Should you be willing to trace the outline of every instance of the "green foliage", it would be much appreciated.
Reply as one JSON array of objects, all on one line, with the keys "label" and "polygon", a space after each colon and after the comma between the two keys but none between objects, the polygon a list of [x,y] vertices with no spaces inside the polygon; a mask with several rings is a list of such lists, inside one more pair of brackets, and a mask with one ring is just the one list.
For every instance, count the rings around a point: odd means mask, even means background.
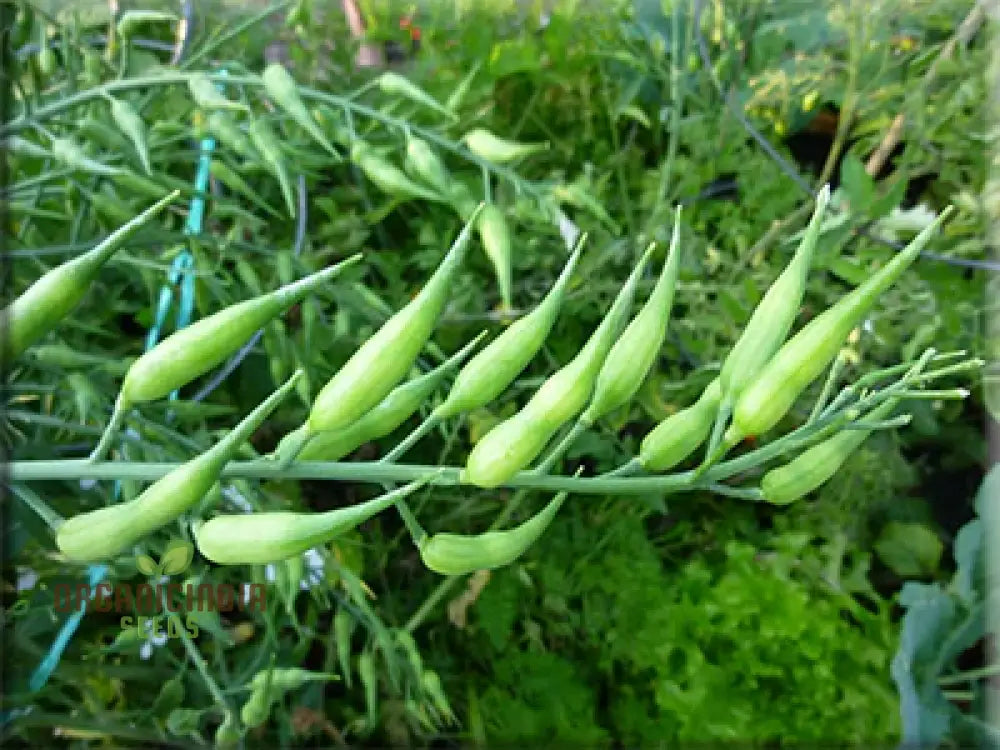
[{"label": "green foliage", "polygon": [[[650,542],[648,525],[619,502],[592,509],[587,520],[556,522],[538,563],[498,573],[474,605],[470,659],[480,646],[496,652],[478,690],[490,742],[606,743],[611,737],[632,746],[656,742],[749,741],[755,746],[774,741],[884,743],[899,736],[895,694],[887,672],[896,641],[886,602],[876,602],[872,611],[853,600],[851,576],[843,576],[836,550],[807,535],[785,533],[756,544],[740,538],[738,527],[725,522],[704,530],[682,521],[659,546]],[[700,554],[664,567],[661,548],[701,548]]]},{"label": "green foliage", "polygon": [[[391,515],[321,548],[307,566],[308,591],[264,569],[221,570],[195,558],[185,580],[267,584],[267,613],[199,613],[196,649],[236,717],[250,694],[241,688],[269,663],[343,673],[343,683],[308,685],[270,707],[269,722],[244,738],[247,747],[394,743],[418,746],[442,737],[516,744],[629,745],[715,741],[876,743],[915,736],[913,706],[923,700],[918,734],[931,739],[960,724],[934,669],[955,656],[939,643],[968,637],[975,530],[958,535],[955,588],[941,586],[952,564],[930,539],[949,540],[942,509],[970,515],[948,487],[949,478],[976,474],[982,462],[982,393],[963,403],[918,401],[907,435],[875,435],[814,498],[779,514],[702,495],[621,499],[571,497],[545,538],[514,566],[497,572],[469,606],[469,628],[457,631],[434,609],[415,635],[422,664],[437,671],[460,725],[449,730],[439,703],[395,635],[435,585]],[[556,364],[568,361],[599,321],[639,251],[651,237],[666,245],[671,227],[662,209],[683,200],[685,253],[671,330],[651,376],[634,403],[579,440],[564,460],[601,473],[632,457],[648,426],[696,400],[796,245],[794,222],[765,247],[754,244],[804,198],[727,107],[727,94],[787,158],[782,139],[808,123],[823,103],[856,103],[833,220],[823,233],[799,325],[884,264],[894,251],[872,237],[906,242],[924,216],[953,201],[960,211],[934,252],[975,261],[983,259],[982,75],[990,51],[979,37],[957,49],[932,86],[920,82],[970,4],[956,0],[820,7],[795,0],[702,4],[709,68],[693,57],[695,30],[682,3],[675,36],[671,4],[556,2],[547,25],[515,3],[364,3],[371,40],[409,42],[397,19],[403,9],[423,31],[421,52],[399,71],[457,117],[369,88],[355,100],[384,119],[346,118],[338,107],[318,105],[320,128],[341,152],[350,128],[399,166],[410,124],[452,144],[473,127],[552,148],[483,181],[482,167],[454,150],[437,150],[457,186],[502,205],[512,229],[514,313],[536,305],[566,262],[557,209],[591,238],[557,325],[538,358],[491,410],[437,430],[406,457],[416,463],[459,462],[489,422],[509,414]],[[367,263],[271,327],[235,371],[203,400],[192,399],[211,377],[131,417],[121,459],[176,463],[201,452],[299,366],[310,378],[243,451],[242,458],[258,458],[301,421],[320,386],[432,271],[461,223],[453,206],[396,201],[335,158],[292,118],[263,106],[254,87],[233,85],[225,91],[275,130],[292,179],[304,177],[306,213],[289,216],[288,195],[263,160],[219,146],[205,233],[193,244],[197,319],[364,249]],[[174,638],[164,643],[120,627],[117,616],[88,612],[48,686],[31,694],[25,684],[67,616],[53,611],[53,586],[83,583],[86,573],[55,560],[47,527],[20,501],[6,504],[5,579],[38,576],[36,585],[11,594],[10,707],[34,706],[4,734],[34,746],[51,745],[54,728],[75,741],[208,743],[225,720],[192,652]],[[184,85],[115,91],[146,123],[144,152],[99,97],[42,125],[82,144],[87,158],[129,173],[126,178],[68,169],[43,153],[8,153],[10,289],[18,292],[50,268],[89,249],[115,226],[176,186],[189,201],[203,121]],[[124,248],[56,336],[12,372],[2,427],[21,460],[83,456],[100,435],[127,361],[141,353],[166,274],[185,239],[180,210]],[[92,48],[83,40],[109,32],[107,4],[37,3],[20,7],[14,51],[48,38],[59,64],[18,52],[9,71],[20,101],[35,111],[101,83],[167,71],[174,25],[144,21],[128,38],[156,43]],[[283,11],[259,12],[229,3],[198,3],[186,59],[192,70],[261,71],[267,44],[285,40],[295,80],[318,91],[349,95],[379,74],[354,67],[355,49],[337,4],[312,3],[311,18],[281,29]],[[925,258],[884,298],[851,344],[847,380],[934,346],[993,356],[983,339],[983,274]],[[426,371],[485,328],[498,332],[500,294],[487,257],[479,253],[456,282],[439,331],[417,365]],[[226,509],[325,510],[364,499],[358,487],[240,479],[204,503]],[[450,529],[482,530],[508,496],[473,498],[445,490],[423,493],[418,511]],[[66,516],[111,502],[112,484],[54,481],[32,486]],[[902,681],[903,722],[888,663],[899,638],[888,604],[903,575],[918,571],[924,583],[906,588],[901,662],[913,667],[914,685]],[[869,178],[860,168],[899,111],[908,115],[906,139],[888,177]],[[382,456],[423,414],[358,452],[354,460]],[[113,580],[138,585],[146,575],[118,560]],[[135,551],[163,563],[167,539],[156,537]],[[736,199],[712,199],[707,190],[733,174]],[[360,653],[373,653],[374,680],[358,681]],[[42,130],[27,128],[19,135],[46,150],[52,142]],[[868,570],[873,551],[896,571]],[[124,482],[126,501],[143,488]]]}]

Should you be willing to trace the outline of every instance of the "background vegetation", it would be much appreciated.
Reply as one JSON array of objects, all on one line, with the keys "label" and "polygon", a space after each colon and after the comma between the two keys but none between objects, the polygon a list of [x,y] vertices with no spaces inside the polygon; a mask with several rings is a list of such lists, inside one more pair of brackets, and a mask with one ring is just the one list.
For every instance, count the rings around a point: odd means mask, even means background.
[{"label": "background vegetation", "polygon": [[[984,425],[999,416],[976,382],[967,401],[918,401],[910,428],[874,435],[821,492],[779,510],[702,494],[642,498],[576,497],[524,560],[429,600],[440,580],[423,568],[399,520],[387,512],[328,547],[299,590],[273,570],[253,570],[254,580],[272,579],[275,603],[264,615],[206,616],[197,643],[125,638],[115,616],[87,613],[47,685],[33,692],[27,682],[66,618],[53,612],[52,587],[86,580],[86,570],[59,561],[46,526],[22,503],[5,504],[6,739],[34,746],[211,743],[221,700],[239,707],[247,680],[268,662],[341,672],[339,682],[308,685],[274,706],[268,724],[245,737],[248,746],[531,744],[666,746],[697,741],[892,743],[902,738],[950,742],[991,736],[981,719],[988,678],[952,675],[992,664],[984,636],[985,583],[979,558],[989,506]],[[591,235],[575,284],[543,353],[497,407],[443,427],[407,455],[411,463],[459,463],[489,426],[516,410],[528,388],[578,350],[649,239],[669,240],[671,206],[684,204],[684,264],[667,343],[638,400],[574,445],[561,470],[607,471],[629,459],[652,424],[692,401],[712,378],[763,292],[790,256],[810,190],[829,180],[842,213],[823,235],[801,320],[828,306],[949,202],[959,209],[942,236],[853,336],[847,378],[913,356],[928,345],[990,357],[984,327],[985,250],[983,77],[989,58],[981,9],[964,0],[897,0],[891,3],[715,2],[395,3],[362,3],[370,40],[394,48],[391,65],[443,102],[468,81],[454,120],[365,86],[377,73],[354,66],[355,47],[340,11],[283,4],[268,8],[198,3],[181,66],[260,72],[268,55],[282,54],[300,84],[355,99],[378,114],[326,122],[331,138],[348,126],[399,161],[404,122],[452,143],[474,125],[551,148],[488,180],[515,233],[515,312],[532,308],[562,267],[572,226]],[[461,221],[447,206],[393,200],[276,116],[306,211],[290,219],[277,180],[222,149],[216,155],[248,184],[246,192],[216,182],[203,233],[194,244],[195,318],[364,249],[366,262],[271,327],[227,379],[193,387],[176,401],[145,406],[119,456],[140,461],[180,461],[206,446],[301,365],[307,381],[255,437],[247,455],[264,454],[302,421],[318,388],[434,268]],[[99,285],[53,339],[74,355],[21,362],[8,373],[3,429],[18,459],[83,457],[108,419],[122,372],[156,322],[159,290],[185,236],[175,224],[142,235],[102,272]],[[175,25],[146,22],[136,43],[106,52],[107,7],[37,2],[4,6],[15,117],[117,77],[139,77],[169,63]],[[16,292],[147,205],[150,199],[109,178],[65,171],[42,159],[8,155],[8,285]],[[148,124],[153,182],[191,184],[197,157],[198,120],[184,86],[127,93]],[[505,321],[491,267],[482,253],[472,255],[422,367]],[[232,482],[222,502],[321,510],[350,502],[369,490],[342,482]],[[60,113],[44,126],[88,145],[92,157],[141,173],[141,163],[99,99]],[[481,531],[509,501],[508,494],[434,490],[415,503],[432,530]],[[68,514],[108,502],[110,481],[31,484],[57,511]],[[456,151],[441,149],[451,171],[478,198],[484,191],[483,170]],[[358,450],[356,460],[381,456],[417,423],[416,417],[394,435]],[[249,573],[196,563],[189,574],[240,583]],[[360,679],[357,656],[376,654],[375,680]],[[350,636],[333,627],[337,611],[349,614]],[[229,94],[261,108],[249,87]],[[899,115],[905,121],[896,144],[886,138]],[[117,580],[141,579],[133,569],[114,570]],[[424,680],[428,669],[440,676],[440,693]]]}]

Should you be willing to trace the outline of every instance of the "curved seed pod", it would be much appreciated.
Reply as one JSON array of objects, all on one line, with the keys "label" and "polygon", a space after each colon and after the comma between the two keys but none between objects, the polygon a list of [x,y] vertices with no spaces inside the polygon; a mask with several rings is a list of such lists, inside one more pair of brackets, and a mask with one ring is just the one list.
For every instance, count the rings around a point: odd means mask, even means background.
[{"label": "curved seed pod", "polygon": [[233,715],[227,715],[223,722],[218,728],[214,736],[215,744],[217,748],[231,748],[237,746],[242,736]]},{"label": "curved seed pod", "polygon": [[210,168],[210,174],[235,193],[247,198],[260,208],[273,216],[280,218],[281,214],[261,198],[256,190],[246,183],[241,176],[224,162],[217,158],[211,161]]},{"label": "curved seed pod", "polygon": [[674,230],[669,252],[658,280],[646,303],[629,324],[609,353],[598,375],[591,403],[580,418],[587,426],[628,402],[643,383],[659,352],[666,334],[680,265],[681,252],[679,247],[680,207],[676,209]]},{"label": "curved seed pod", "polygon": [[27,355],[39,363],[65,369],[94,368],[103,369],[114,374],[123,374],[135,359],[123,359],[116,357],[94,355],[78,351],[61,342],[50,344],[42,344],[32,347]]},{"label": "curved seed pod", "polygon": [[371,337],[366,341],[324,387],[316,397],[307,423],[311,432],[342,429],[355,421],[387,395],[406,375],[428,340],[450,294],[453,279],[464,259],[474,218],[461,231],[444,259],[418,295],[392,317]]},{"label": "curved seed pod", "polygon": [[342,606],[337,609],[334,619],[334,629],[337,657],[345,678],[345,684],[349,689],[352,685],[352,673],[350,661],[351,639],[355,625],[354,619],[346,608]]},{"label": "curved seed pod", "polygon": [[422,539],[418,544],[421,559],[430,570],[443,575],[462,575],[485,569],[493,569],[509,565],[523,554],[546,530],[567,497],[568,492],[560,492],[537,514],[518,526],[504,531],[493,531],[471,536],[446,533],[439,533]]},{"label": "curved seed pod", "polygon": [[190,186],[168,175],[158,174],[155,179],[149,179],[131,171],[123,170],[111,178],[115,185],[124,189],[122,194],[126,195],[130,192],[143,195],[152,198],[162,196],[166,190],[171,189],[183,192],[190,192]]},{"label": "curved seed pod", "polygon": [[198,72],[190,75],[187,81],[189,90],[197,106],[204,110],[226,110],[249,111],[249,107],[239,102],[231,100],[218,90],[210,78],[203,73]]},{"label": "curved seed pod", "polygon": [[300,554],[356,527],[431,481],[437,475],[432,473],[421,479],[362,503],[321,513],[269,512],[246,514],[221,515],[193,527],[199,552],[214,563],[224,565],[249,564],[267,564]]},{"label": "curved seed pod", "polygon": [[427,670],[422,673],[421,682],[423,689],[429,696],[436,712],[449,724],[455,724],[457,720],[448,700],[438,675],[435,671]]},{"label": "curved seed pod", "polygon": [[[382,401],[345,429],[333,432],[322,432],[313,436],[297,456],[299,461],[335,461],[353,451],[361,445],[389,434],[405,422],[439,387],[445,375],[463,361],[486,334],[485,330],[475,339],[436,368],[395,388]],[[287,450],[300,443],[302,432],[308,433],[308,426],[304,425],[281,440],[274,453],[280,458],[283,454],[283,449]]]},{"label": "curved seed pod", "polygon": [[484,250],[494,268],[504,308],[511,309],[511,284],[511,236],[509,228],[502,210],[494,204],[487,204],[480,215],[477,227]]},{"label": "curved seed pod", "polygon": [[720,376],[724,402],[732,403],[755,377],[787,338],[800,307],[826,207],[830,196],[829,184],[824,186],[817,196],[814,211],[809,225],[792,260],[771,286],[755,309],[742,334],[723,364]]},{"label": "curved seed pod", "polygon": [[445,195],[449,204],[464,221],[467,221],[469,217],[475,209],[477,204],[471,193],[465,185],[457,181],[454,182]]},{"label": "curved seed pod", "polygon": [[452,179],[446,167],[440,158],[427,142],[408,134],[407,141],[405,165],[414,176],[422,180],[442,195],[447,195],[452,186]]},{"label": "curved seed pod", "polygon": [[392,71],[386,71],[378,77],[378,85],[382,92],[387,94],[401,96],[414,102],[435,110],[453,119],[454,114],[421,89],[404,77]]},{"label": "curved seed pod", "polygon": [[35,57],[39,70],[45,79],[49,79],[58,67],[58,61],[54,51],[49,43],[48,36],[43,29],[40,35],[40,45]]},{"label": "curved seed pod", "polygon": [[[816,489],[833,477],[850,455],[865,441],[872,431],[865,429],[844,429],[833,436],[811,447],[787,464],[767,472],[761,482],[761,489],[767,502],[778,505],[790,504]],[[890,398],[868,414],[866,421],[876,421],[886,419],[899,401],[895,398]]]},{"label": "curved seed pod", "polygon": [[821,375],[840,350],[850,331],[860,323],[878,301],[878,297],[894,283],[917,257],[941,224],[954,210],[949,206],[888,263],[861,285],[811,321],[782,347],[759,373],[756,380],[746,387],[735,405],[732,423],[725,436],[724,446],[730,448],[747,436],[759,435],[774,426],[789,410],[795,401],[808,385]]},{"label": "curved seed pod", "polygon": [[248,699],[241,709],[241,721],[248,728],[254,728],[266,722],[269,717],[272,700],[265,692],[254,690]]},{"label": "curved seed pod", "polygon": [[120,395],[123,406],[152,401],[163,397],[216,367],[240,349],[256,332],[274,318],[335,277],[344,269],[360,260],[362,255],[358,254],[335,265],[271,292],[231,306],[175,332],[137,359],[125,376]]},{"label": "curved seed pod", "polygon": [[358,166],[369,180],[389,196],[405,199],[421,198],[426,200],[438,202],[443,201],[440,196],[417,184],[408,178],[404,172],[376,153],[368,146],[359,142],[354,145],[351,150],[351,158]]},{"label": "curved seed pod", "polygon": [[69,138],[56,138],[51,139],[51,152],[56,159],[69,167],[82,171],[105,176],[117,176],[122,170],[92,159],[85,154],[78,144]]},{"label": "curved seed pod", "polygon": [[223,469],[241,447],[293,388],[300,372],[286,382],[247,416],[224,438],[196,458],[176,468],[153,484],[133,500],[77,515],[65,521],[57,530],[56,541],[61,552],[71,560],[85,562],[108,560],[128,549],[144,537],[174,520],[201,500],[218,480]]},{"label": "curved seed pod", "polygon": [[358,657],[358,673],[365,691],[366,715],[365,721],[369,728],[374,729],[377,722],[378,694],[378,680],[375,668],[373,652],[369,649],[365,649]]},{"label": "curved seed pod", "polygon": [[436,416],[443,419],[484,406],[500,395],[527,366],[543,345],[557,319],[569,280],[581,255],[587,235],[581,235],[570,259],[546,296],[531,313],[519,319],[470,361],[459,373],[444,403],[435,410]]},{"label": "curved seed pod", "polygon": [[30,346],[58,325],[80,302],[101,268],[128,239],[178,196],[176,191],[163,198],[110,234],[105,240],[89,251],[47,272],[0,313],[6,337],[5,355],[11,359],[17,358]]},{"label": "curved seed pod", "polygon": [[312,117],[298,92],[298,85],[281,63],[274,62],[267,67],[261,76],[264,88],[268,95],[331,154],[339,158],[340,154],[329,141]]},{"label": "curved seed pod", "polygon": [[488,161],[496,163],[504,163],[547,150],[549,146],[548,142],[540,143],[520,143],[500,138],[489,131],[481,128],[477,128],[470,131],[463,136],[462,140],[473,154]]},{"label": "curved seed pod", "polygon": [[144,171],[148,174],[152,174],[149,158],[145,124],[137,112],[126,102],[107,95],[112,116],[117,125],[133,144],[142,164]]},{"label": "curved seed pod", "polygon": [[265,669],[255,674],[250,683],[251,688],[255,690],[262,690],[266,687],[270,671],[270,687],[273,692],[286,692],[298,689],[310,682],[319,681],[336,681],[340,679],[339,675],[333,673],[315,672],[296,667],[294,668],[277,668],[269,670]]},{"label": "curved seed pod", "polygon": [[637,459],[643,468],[650,471],[666,471],[685,459],[700,445],[704,443],[712,429],[722,396],[720,380],[716,378],[709,384],[695,403],[679,411],[660,422],[642,441]]},{"label": "curved seed pod", "polygon": [[462,475],[464,480],[487,489],[499,486],[534,460],[562,425],[581,411],[590,399],[598,373],[621,329],[630,307],[637,283],[652,251],[652,245],[643,255],[623,287],[605,318],[576,357],[546,380],[521,411],[495,427],[476,444],[470,453]]},{"label": "curved seed pod", "polygon": [[220,110],[213,110],[207,114],[204,121],[207,131],[228,148],[253,162],[261,162],[261,156],[248,137],[239,127],[230,115]]},{"label": "curved seed pod", "polygon": [[483,64],[482,59],[477,61],[450,95],[444,105],[450,112],[455,113],[458,108],[463,102],[471,87],[472,82]]},{"label": "curved seed pod", "polygon": [[278,181],[290,215],[293,219],[296,215],[296,204],[291,182],[277,136],[263,119],[257,118],[252,121],[248,129],[249,137]]}]

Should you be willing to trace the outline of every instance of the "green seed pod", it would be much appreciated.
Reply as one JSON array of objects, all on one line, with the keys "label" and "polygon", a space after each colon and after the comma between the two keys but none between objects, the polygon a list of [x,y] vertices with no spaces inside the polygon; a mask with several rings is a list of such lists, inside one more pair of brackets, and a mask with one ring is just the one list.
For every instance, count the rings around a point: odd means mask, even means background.
[{"label": "green seed pod", "polygon": [[44,275],[0,313],[6,337],[5,357],[10,361],[17,358],[29,347],[58,325],[80,302],[101,268],[124,244],[130,237],[177,197],[178,193],[172,192],[113,232],[103,241],[91,250],[51,270]]},{"label": "green seed pod", "polygon": [[732,424],[726,433],[724,445],[731,448],[746,436],[757,436],[774,426],[788,411],[805,388],[822,374],[836,356],[853,328],[860,324],[884,292],[894,283],[917,257],[941,224],[954,210],[949,206],[888,263],[861,285],[811,321],[782,347],[759,373],[756,380],[745,389],[735,405]]},{"label": "green seed pod", "polygon": [[123,133],[127,136],[134,146],[142,164],[144,171],[148,174],[152,174],[149,158],[145,125],[139,114],[126,102],[107,95],[113,119]]},{"label": "green seed pod", "polygon": [[51,151],[53,156],[68,167],[93,174],[105,176],[116,176],[124,170],[101,163],[86,156],[80,146],[71,139],[54,137],[51,141]]},{"label": "green seed pod", "polygon": [[460,105],[462,104],[471,87],[472,82],[482,66],[482,60],[478,60],[452,92],[444,105],[450,112],[455,113]]},{"label": "green seed pod", "polygon": [[237,351],[260,329],[277,316],[338,275],[345,268],[355,263],[361,258],[359,254],[274,291],[228,307],[173,333],[143,355],[130,367],[122,385],[120,399],[123,407],[159,399],[197,378],[223,362]]},{"label": "green seed pod", "polygon": [[232,715],[227,715],[223,722],[216,731],[214,739],[217,748],[229,748],[236,747],[239,743],[242,735],[236,722]]},{"label": "green seed pod", "polygon": [[462,575],[485,569],[493,569],[509,565],[523,554],[545,531],[562,505],[568,493],[563,492],[556,495],[543,510],[520,525],[509,530],[488,532],[470,536],[446,533],[439,533],[422,539],[418,544],[419,553],[425,565],[431,570],[442,575]]},{"label": "green seed pod", "polygon": [[817,195],[815,208],[809,225],[792,260],[767,291],[753,313],[742,334],[723,364],[720,379],[724,402],[733,403],[785,341],[799,311],[826,207],[830,196],[829,186],[825,185]]},{"label": "green seed pod", "polygon": [[448,202],[463,221],[467,221],[475,209],[477,204],[471,193],[465,185],[459,182],[454,182],[446,194]]},{"label": "green seed pod", "polygon": [[77,351],[63,343],[37,345],[28,350],[28,356],[39,363],[63,369],[98,368],[114,374],[123,374],[133,360],[93,355]]},{"label": "green seed pod", "polygon": [[437,673],[430,670],[425,670],[422,675],[421,681],[423,689],[429,696],[434,708],[438,713],[442,717],[449,723],[454,723],[457,721],[443,688],[439,677]]},{"label": "green seed pod", "polygon": [[376,725],[378,700],[378,681],[374,661],[374,654],[367,649],[358,656],[358,673],[365,690],[366,718],[368,726],[373,729]]},{"label": "green seed pod", "polygon": [[100,83],[103,77],[104,69],[102,60],[99,54],[89,48],[83,49],[83,61],[84,81],[90,85],[96,85]]},{"label": "green seed pod", "polygon": [[531,313],[517,320],[460,371],[445,401],[434,411],[437,417],[444,419],[485,406],[502,393],[527,366],[541,348],[557,319],[569,281],[581,254],[586,235],[581,235],[574,251],[563,270],[545,297]]},{"label": "green seed pod", "polygon": [[[865,429],[844,429],[833,436],[811,447],[787,464],[767,472],[761,481],[761,489],[767,502],[777,505],[787,505],[801,498],[819,487],[833,477],[851,454],[865,441],[872,431]],[[892,397],[868,414],[866,421],[876,421],[886,419],[899,401]]]},{"label": "green seed pod", "polygon": [[278,181],[290,215],[293,219],[296,215],[296,204],[291,182],[277,136],[263,119],[257,118],[251,122],[248,132],[251,140]]},{"label": "green seed pod", "polygon": [[466,254],[474,217],[460,232],[443,261],[418,295],[392,317],[371,337],[363,344],[317,395],[307,423],[311,432],[343,429],[355,421],[384,398],[406,375],[428,340],[450,294],[454,278]]},{"label": "green seed pod", "polygon": [[273,701],[267,694],[261,691],[253,691],[241,710],[241,722],[248,728],[254,728],[261,725],[266,722],[269,717],[271,706]]},{"label": "green seed pod", "polygon": [[127,195],[131,193],[138,194],[153,198],[163,195],[164,191],[169,189],[178,190],[182,192],[190,192],[190,186],[170,176],[161,173],[157,174],[155,180],[147,178],[127,170],[123,170],[111,178],[116,187],[123,188],[122,194]]},{"label": "green seed pod", "polygon": [[47,33],[43,29],[40,34],[40,40],[39,49],[35,57],[39,70],[46,79],[50,78],[58,67],[58,62],[54,51],[49,41]]},{"label": "green seed pod", "polygon": [[228,148],[252,162],[260,162],[262,158],[258,151],[254,147],[249,138],[239,127],[233,118],[228,114],[220,110],[215,110],[208,113],[205,119],[205,126],[209,133]]},{"label": "green seed pod", "polygon": [[354,620],[349,611],[343,607],[339,607],[334,617],[334,631],[338,661],[345,677],[345,684],[349,689],[352,685],[352,673],[350,660],[351,640],[355,624]]},{"label": "green seed pod", "polygon": [[300,554],[356,527],[431,481],[437,474],[430,474],[421,479],[362,503],[321,513],[271,512],[244,514],[221,515],[194,527],[196,542],[200,553],[214,563],[224,565],[251,564],[267,564]]},{"label": "green seed pod", "polygon": [[156,716],[165,717],[172,711],[182,705],[186,694],[183,678],[180,674],[164,682],[151,707],[151,713]]},{"label": "green seed pod", "polygon": [[273,216],[280,218],[280,214],[270,205],[260,198],[257,191],[244,181],[240,175],[217,157],[210,162],[210,174],[232,191],[248,199],[260,208]]},{"label": "green seed pod", "polygon": [[647,302],[627,327],[608,355],[598,375],[591,402],[581,417],[582,422],[588,425],[627,403],[640,388],[661,349],[668,325],[680,263],[681,252],[679,248],[680,207],[676,213],[672,242],[660,276]]},{"label": "green seed pod", "polygon": [[[335,461],[350,453],[363,444],[390,434],[415,413],[439,387],[446,374],[459,365],[487,334],[484,332],[436,368],[395,388],[379,403],[355,422],[343,430],[331,432],[322,432],[313,436],[297,456],[299,461]],[[285,452],[300,444],[302,433],[308,433],[308,426],[304,425],[281,440],[275,451],[276,456],[280,458]]]},{"label": "green seed pod", "polygon": [[336,681],[340,679],[339,675],[333,673],[313,672],[300,668],[277,668],[270,670],[265,669],[255,674],[250,684],[253,691],[263,691],[267,685],[268,673],[270,671],[270,689],[276,693],[297,690],[309,682],[320,681]]},{"label": "green seed pod", "polygon": [[423,181],[441,195],[447,195],[453,184],[452,178],[443,162],[427,142],[408,134],[407,141],[405,165],[412,175]]},{"label": "green seed pod", "polygon": [[378,77],[378,85],[382,92],[391,95],[401,96],[414,102],[435,110],[449,117],[454,117],[453,113],[448,110],[431,96],[404,77],[392,71],[386,71]]},{"label": "green seed pod", "polygon": [[501,295],[502,303],[505,309],[511,309],[512,286],[511,273],[511,234],[502,210],[494,204],[487,204],[480,215],[477,227],[484,250],[494,269]]},{"label": "green seed pod", "polygon": [[712,429],[721,399],[721,385],[717,377],[707,387],[695,403],[666,418],[647,434],[641,443],[638,461],[643,468],[649,471],[666,471],[685,459],[700,445],[705,441]]},{"label": "green seed pod", "polygon": [[61,524],[56,533],[57,546],[68,559],[80,562],[92,562],[111,559],[153,532],[174,520],[199,502],[219,479],[222,471],[242,446],[294,387],[298,372],[256,408],[220,441],[196,458],[177,467],[148,488],[136,499],[74,516]]},{"label": "green seed pod", "polygon": [[420,198],[440,203],[443,199],[438,195],[417,184],[408,178],[402,171],[372,150],[365,144],[358,142],[351,148],[351,158],[358,166],[369,180],[389,196],[404,199]]},{"label": "green seed pod", "polygon": [[274,102],[285,111],[329,152],[339,158],[340,154],[329,141],[312,117],[298,92],[298,85],[282,64],[276,62],[269,65],[262,74],[261,78],[265,90]]},{"label": "green seed pod", "polygon": [[531,144],[527,143],[520,143],[500,138],[489,131],[481,128],[476,128],[464,135],[461,139],[472,153],[481,158],[494,163],[505,163],[540,152],[546,151],[549,147],[549,142]]},{"label": "green seed pod", "polygon": [[576,357],[546,380],[521,411],[495,427],[476,443],[468,458],[462,479],[480,487],[490,489],[501,485],[536,458],[564,423],[578,414],[586,405],[592,394],[596,378],[628,314],[638,281],[653,250],[651,245],[643,255],[621,290],[605,318]]},{"label": "green seed pod", "polygon": [[85,142],[99,146],[105,150],[114,153],[125,151],[128,147],[127,140],[118,127],[113,127],[102,117],[98,117],[90,112],[77,122],[77,135]]},{"label": "green seed pod", "polygon": [[229,99],[220,92],[210,78],[204,73],[198,72],[190,75],[187,81],[189,90],[197,106],[204,111],[219,110],[249,111],[249,107],[239,102]]},{"label": "green seed pod", "polygon": [[11,135],[2,140],[0,147],[5,153],[33,158],[44,159],[52,157],[54,155],[42,147],[17,135]]}]

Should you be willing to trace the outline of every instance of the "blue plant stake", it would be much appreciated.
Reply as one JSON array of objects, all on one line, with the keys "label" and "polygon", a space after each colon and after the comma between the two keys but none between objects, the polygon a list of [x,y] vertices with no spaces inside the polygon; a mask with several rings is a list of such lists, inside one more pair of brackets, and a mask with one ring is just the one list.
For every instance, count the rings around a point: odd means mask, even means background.
[{"label": "blue plant stake", "polygon": [[[174,289],[180,289],[176,322],[176,331],[189,325],[193,313],[195,290],[193,273],[194,259],[188,243],[174,259],[165,284],[161,287],[155,321],[148,333],[145,347],[147,351],[153,348],[159,341],[174,298]],[[206,137],[200,142],[200,154],[194,182],[195,194],[189,205],[189,210],[184,232],[189,237],[197,237],[202,230],[211,161],[216,144],[214,138]],[[62,655],[76,631],[85,612],[89,597],[87,601],[81,601],[79,609],[66,620],[57,636],[29,680],[29,690],[36,693],[45,685],[58,665]],[[99,564],[88,566],[88,579],[91,595],[109,571],[109,565]],[[116,503],[120,497],[121,487],[120,482],[116,481],[113,488],[113,496]],[[11,712],[5,712],[0,723],[5,724],[16,716]],[[177,390],[170,394],[171,401],[177,399]],[[216,83],[218,89],[223,90],[223,85]],[[221,75],[226,75],[226,70],[220,70]]]}]

